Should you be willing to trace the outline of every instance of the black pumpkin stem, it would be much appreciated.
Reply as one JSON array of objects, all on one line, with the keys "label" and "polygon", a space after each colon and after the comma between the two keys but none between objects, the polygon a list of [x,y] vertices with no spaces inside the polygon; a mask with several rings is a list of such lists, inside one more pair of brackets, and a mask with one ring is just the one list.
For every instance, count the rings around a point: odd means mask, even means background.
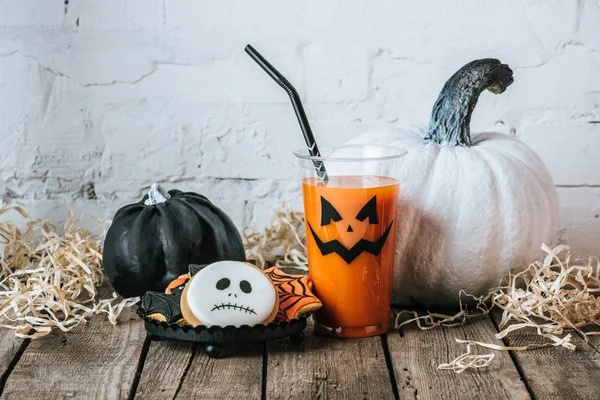
[{"label": "black pumpkin stem", "polygon": [[508,66],[495,59],[483,59],[470,62],[457,71],[445,84],[433,107],[430,122],[424,138],[425,141],[442,145],[461,146],[471,146],[470,127],[471,116],[480,95],[486,89],[495,94],[501,94],[513,81],[513,72]]},{"label": "black pumpkin stem", "polygon": [[148,193],[148,199],[145,200],[144,205],[154,205],[165,202],[170,199],[171,195],[159,185],[157,183],[151,184],[151,188]]}]

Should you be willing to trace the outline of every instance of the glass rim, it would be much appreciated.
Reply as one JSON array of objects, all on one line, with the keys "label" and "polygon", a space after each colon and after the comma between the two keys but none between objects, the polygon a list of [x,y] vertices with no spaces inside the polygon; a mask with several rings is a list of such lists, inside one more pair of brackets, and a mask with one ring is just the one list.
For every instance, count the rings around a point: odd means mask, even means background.
[{"label": "glass rim", "polygon": [[370,148],[385,149],[394,151],[394,154],[382,156],[362,157],[344,157],[322,156],[311,156],[307,147],[294,151],[293,153],[297,158],[310,161],[335,162],[358,162],[381,161],[395,160],[407,154],[407,150],[396,146],[385,145],[357,144],[350,144],[346,145],[339,145],[323,146],[319,149],[347,149]]}]

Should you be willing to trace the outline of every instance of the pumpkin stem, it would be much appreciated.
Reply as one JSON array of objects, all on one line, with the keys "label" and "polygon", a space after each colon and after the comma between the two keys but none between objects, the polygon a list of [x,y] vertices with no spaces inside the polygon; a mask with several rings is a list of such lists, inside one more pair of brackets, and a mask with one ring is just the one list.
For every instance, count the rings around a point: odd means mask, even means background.
[{"label": "pumpkin stem", "polygon": [[165,202],[170,199],[171,195],[166,191],[162,187],[156,183],[153,183],[148,193],[148,199],[145,200],[144,205],[154,205]]},{"label": "pumpkin stem", "polygon": [[445,84],[433,107],[430,122],[424,138],[425,141],[442,145],[461,146],[468,146],[472,144],[470,134],[470,124],[472,113],[477,103],[480,94],[486,89],[495,94],[501,94],[513,81],[513,72],[508,66],[495,59],[482,59],[470,62],[457,71]]}]

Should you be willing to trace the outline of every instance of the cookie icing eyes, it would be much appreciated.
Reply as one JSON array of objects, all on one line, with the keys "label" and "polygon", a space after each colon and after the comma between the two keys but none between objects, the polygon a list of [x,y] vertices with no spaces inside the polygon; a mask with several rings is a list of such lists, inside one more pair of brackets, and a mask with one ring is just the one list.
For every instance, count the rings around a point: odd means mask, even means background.
[{"label": "cookie icing eyes", "polygon": [[216,288],[219,290],[223,290],[229,287],[230,285],[230,280],[227,278],[223,278],[216,282]]},{"label": "cookie icing eyes", "polygon": [[252,291],[252,287],[250,283],[248,281],[244,280],[243,279],[240,283],[240,289],[245,293],[249,293]]},{"label": "cookie icing eyes", "polygon": [[277,309],[277,296],[275,288],[271,281],[262,271],[247,263],[231,261],[221,261],[206,266],[194,275],[184,293],[186,306],[196,319],[205,325],[210,326],[214,325],[223,326],[232,325],[236,326],[261,324],[273,319]]}]

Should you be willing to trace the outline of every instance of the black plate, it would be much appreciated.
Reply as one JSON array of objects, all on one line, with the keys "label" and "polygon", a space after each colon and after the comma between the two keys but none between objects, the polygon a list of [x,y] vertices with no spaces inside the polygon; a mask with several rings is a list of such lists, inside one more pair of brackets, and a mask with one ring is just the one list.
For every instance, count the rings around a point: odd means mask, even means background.
[{"label": "black plate", "polygon": [[266,325],[258,325],[252,326],[244,325],[240,327],[230,326],[223,327],[217,326],[207,327],[202,325],[195,327],[188,325],[171,324],[154,320],[146,317],[144,309],[139,306],[137,313],[144,320],[146,329],[151,339],[184,341],[203,344],[208,355],[214,357],[220,354],[220,344],[259,342],[270,341],[290,337],[291,342],[300,343],[304,337],[303,332],[307,324],[308,313],[299,318],[288,321],[273,322]]}]

